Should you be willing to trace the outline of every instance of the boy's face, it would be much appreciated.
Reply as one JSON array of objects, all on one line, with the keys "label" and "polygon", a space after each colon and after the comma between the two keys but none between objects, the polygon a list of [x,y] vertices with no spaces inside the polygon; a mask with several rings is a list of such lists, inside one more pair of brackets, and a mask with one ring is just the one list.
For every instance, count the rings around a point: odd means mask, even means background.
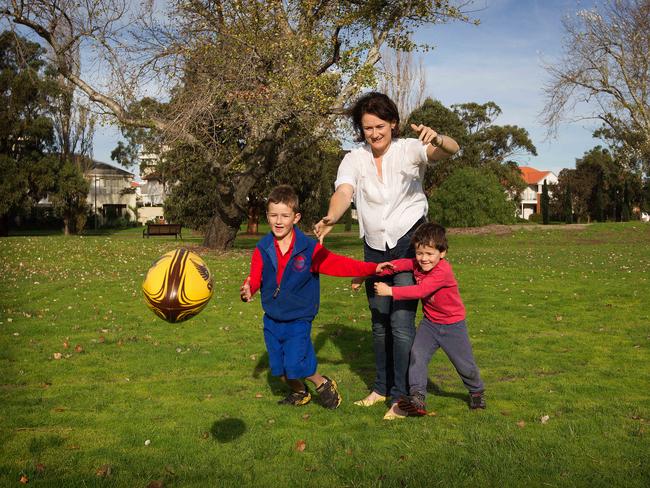
[{"label": "boy's face", "polygon": [[290,207],[283,203],[269,203],[267,210],[267,218],[271,228],[271,230],[276,239],[280,240],[282,239],[291,233],[294,224],[298,223],[301,217],[301,213],[297,213]]},{"label": "boy's face", "polygon": [[416,260],[418,264],[423,271],[427,272],[433,269],[446,254],[446,251],[440,252],[437,248],[426,245],[419,245],[416,247],[415,254]]}]

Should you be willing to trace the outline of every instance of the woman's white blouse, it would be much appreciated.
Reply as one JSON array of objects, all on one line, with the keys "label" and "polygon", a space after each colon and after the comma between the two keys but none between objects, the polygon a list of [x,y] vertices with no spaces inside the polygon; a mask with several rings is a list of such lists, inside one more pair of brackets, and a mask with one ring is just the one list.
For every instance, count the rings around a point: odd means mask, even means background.
[{"label": "woman's white blouse", "polygon": [[428,213],[428,202],[422,186],[425,168],[428,161],[425,145],[417,139],[394,139],[382,159],[382,181],[379,178],[370,147],[366,144],[349,152],[339,165],[335,188],[343,184],[350,184],[354,190],[354,201],[357,211],[360,235],[372,249],[383,250],[394,248],[399,239],[422,217]]}]

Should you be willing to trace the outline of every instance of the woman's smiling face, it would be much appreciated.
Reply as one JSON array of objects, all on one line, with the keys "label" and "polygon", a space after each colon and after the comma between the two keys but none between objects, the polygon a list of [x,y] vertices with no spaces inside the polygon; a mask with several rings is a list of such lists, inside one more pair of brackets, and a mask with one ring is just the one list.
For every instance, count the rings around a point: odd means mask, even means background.
[{"label": "woman's smiling face", "polygon": [[366,141],[371,147],[374,156],[378,157],[383,155],[389,147],[392,140],[392,131],[396,124],[397,123],[384,120],[370,113],[365,113],[361,119],[361,123]]}]

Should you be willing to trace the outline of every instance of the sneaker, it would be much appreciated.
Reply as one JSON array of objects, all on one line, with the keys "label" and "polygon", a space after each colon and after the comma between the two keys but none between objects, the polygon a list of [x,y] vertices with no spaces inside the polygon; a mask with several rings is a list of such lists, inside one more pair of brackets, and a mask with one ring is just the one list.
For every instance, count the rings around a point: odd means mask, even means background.
[{"label": "sneaker", "polygon": [[306,404],[311,401],[311,395],[305,384],[305,390],[301,392],[296,392],[292,391],[287,397],[277,402],[280,405],[288,405],[301,406]]},{"label": "sneaker", "polygon": [[469,408],[473,410],[478,409],[486,409],[486,404],[483,392],[476,392],[474,393],[470,393],[469,402]]},{"label": "sneaker", "polygon": [[338,386],[336,381],[324,376],[325,380],[316,390],[319,396],[320,402],[322,405],[329,409],[335,409],[341,404],[342,398],[338,390]]},{"label": "sneaker", "polygon": [[425,401],[425,395],[419,392],[415,392],[414,394],[407,396],[402,396],[398,403],[399,408],[405,412],[410,416],[423,416],[427,414],[426,410]]}]

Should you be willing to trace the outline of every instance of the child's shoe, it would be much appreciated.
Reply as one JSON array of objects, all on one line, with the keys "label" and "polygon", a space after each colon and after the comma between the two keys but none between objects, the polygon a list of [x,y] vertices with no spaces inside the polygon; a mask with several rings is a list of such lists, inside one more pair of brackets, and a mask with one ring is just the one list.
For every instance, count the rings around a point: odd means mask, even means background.
[{"label": "child's shoe", "polygon": [[399,407],[410,416],[423,416],[427,414],[426,410],[425,401],[425,395],[419,392],[415,392],[415,393],[409,396],[402,396],[399,401],[398,404]]},{"label": "child's shoe", "polygon": [[342,398],[338,390],[338,386],[335,380],[333,380],[325,376],[323,376],[325,380],[316,390],[319,396],[320,402],[322,405],[329,409],[335,409],[342,403]]},{"label": "child's shoe", "polygon": [[486,404],[483,392],[476,392],[474,393],[470,393],[469,402],[469,408],[473,410],[478,409],[486,409]]},{"label": "child's shoe", "polygon": [[297,392],[291,391],[289,395],[285,398],[277,402],[279,403],[277,404],[284,405],[303,406],[311,401],[311,395],[306,385],[305,386],[305,390],[301,392]]}]

